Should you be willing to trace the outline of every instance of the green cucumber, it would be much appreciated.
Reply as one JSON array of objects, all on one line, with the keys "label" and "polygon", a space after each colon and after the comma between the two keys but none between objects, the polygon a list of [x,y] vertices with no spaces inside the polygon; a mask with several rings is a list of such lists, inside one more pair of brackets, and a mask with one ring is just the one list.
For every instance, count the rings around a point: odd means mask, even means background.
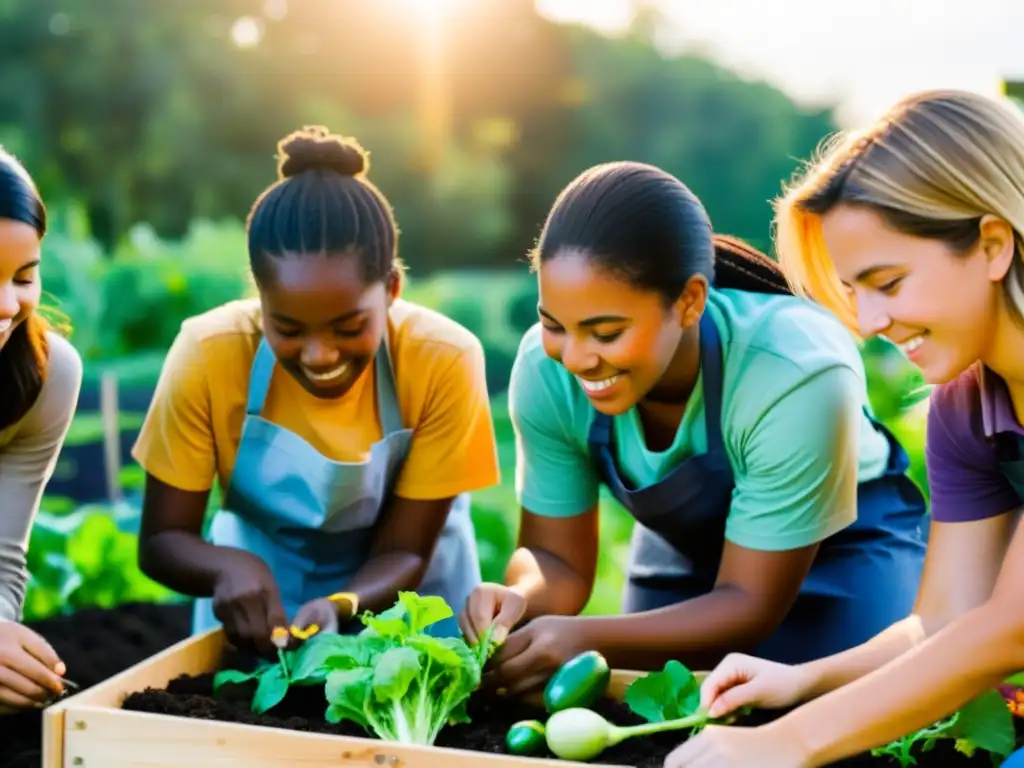
[{"label": "green cucumber", "polygon": [[605,694],[610,678],[610,668],[605,658],[597,651],[587,651],[571,659],[561,666],[549,680],[544,690],[543,699],[546,710],[551,714],[569,708],[589,708]]},{"label": "green cucumber", "polygon": [[506,744],[510,753],[517,755],[532,755],[538,753],[545,744],[545,729],[543,724],[536,720],[524,720],[516,723],[511,726],[506,736]]}]

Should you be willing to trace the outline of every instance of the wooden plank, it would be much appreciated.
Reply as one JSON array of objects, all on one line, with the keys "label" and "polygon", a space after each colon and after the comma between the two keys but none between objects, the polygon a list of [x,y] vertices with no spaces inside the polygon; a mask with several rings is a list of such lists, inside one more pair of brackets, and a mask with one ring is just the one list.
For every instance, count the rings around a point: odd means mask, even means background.
[{"label": "wooden plank", "polygon": [[149,687],[165,687],[169,681],[182,674],[199,674],[214,669],[218,666],[226,642],[222,630],[216,629],[203,634],[189,637],[95,686],[48,707],[43,714],[42,768],[61,768],[65,765],[64,746],[67,723],[66,712],[85,706],[96,706],[113,708],[120,712],[121,703],[127,694]]},{"label": "wooden plank", "polygon": [[[217,671],[227,642],[220,628],[186,639],[98,685],[48,708],[44,713],[43,768],[70,768],[77,766],[112,768],[164,768],[241,765],[247,768],[327,767],[444,768],[624,768],[597,763],[583,763],[482,753],[468,750],[395,744],[374,738],[355,738],[121,710],[125,695],[150,687],[161,688],[182,674],[195,675]],[[608,690],[608,696],[621,700],[628,685],[646,672],[613,669]],[[539,694],[528,699],[540,704]]]},{"label": "wooden plank", "polygon": [[328,735],[213,721],[181,718],[93,707],[80,707],[68,713],[69,724],[65,744],[65,766],[101,766],[105,768],[180,768],[234,766],[255,768],[471,768],[627,768],[619,766],[511,756],[456,749],[397,744],[376,739]]}]

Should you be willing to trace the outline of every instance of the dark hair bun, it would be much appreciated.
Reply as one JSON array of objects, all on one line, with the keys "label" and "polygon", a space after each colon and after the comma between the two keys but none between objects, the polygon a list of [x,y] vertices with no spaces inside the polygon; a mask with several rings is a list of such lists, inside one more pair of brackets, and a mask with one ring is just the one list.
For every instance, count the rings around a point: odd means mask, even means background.
[{"label": "dark hair bun", "polygon": [[306,126],[301,130],[288,135],[278,143],[278,174],[280,178],[292,177],[309,170],[332,170],[343,175],[354,176],[365,173],[369,165],[367,154],[356,140],[331,133],[324,126]]}]

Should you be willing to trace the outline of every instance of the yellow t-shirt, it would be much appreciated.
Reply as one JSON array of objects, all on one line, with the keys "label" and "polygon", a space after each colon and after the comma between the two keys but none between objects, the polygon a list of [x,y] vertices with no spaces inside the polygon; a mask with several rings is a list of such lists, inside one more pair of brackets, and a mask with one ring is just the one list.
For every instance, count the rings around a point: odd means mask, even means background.
[{"label": "yellow t-shirt", "polygon": [[[398,299],[389,312],[388,332],[397,396],[404,426],[414,430],[410,450],[393,492],[409,499],[439,499],[497,484],[500,478],[495,437],[486,385],[484,355],[480,342],[472,333],[438,312]],[[188,491],[209,490],[216,475],[223,489],[229,485],[244,420],[251,367],[262,335],[259,302],[254,299],[231,302],[185,321],[166,358],[150,409],[132,455],[148,473],[166,484]],[[337,399],[319,399],[308,393],[281,366],[275,366],[262,417],[294,432],[335,461],[365,460],[371,445],[383,437],[376,413],[374,368],[371,364],[344,396]]]}]

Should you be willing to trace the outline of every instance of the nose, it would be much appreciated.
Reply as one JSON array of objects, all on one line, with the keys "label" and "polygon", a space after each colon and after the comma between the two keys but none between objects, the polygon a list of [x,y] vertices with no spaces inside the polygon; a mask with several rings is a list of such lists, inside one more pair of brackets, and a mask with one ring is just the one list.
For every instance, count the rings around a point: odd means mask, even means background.
[{"label": "nose", "polygon": [[597,356],[588,350],[587,345],[567,337],[562,345],[561,356],[562,365],[572,374],[584,374],[593,370],[600,364]]},{"label": "nose", "polygon": [[313,370],[325,370],[337,366],[340,361],[341,355],[335,346],[318,339],[310,339],[302,348],[300,359],[302,365]]},{"label": "nose", "polygon": [[861,335],[865,338],[869,338],[879,334],[892,324],[892,320],[880,297],[874,297],[863,291],[859,291],[855,296],[855,300],[859,330]]},{"label": "nose", "polygon": [[9,282],[0,286],[0,319],[4,320],[16,318],[20,311],[20,304],[17,297],[14,284]]}]

